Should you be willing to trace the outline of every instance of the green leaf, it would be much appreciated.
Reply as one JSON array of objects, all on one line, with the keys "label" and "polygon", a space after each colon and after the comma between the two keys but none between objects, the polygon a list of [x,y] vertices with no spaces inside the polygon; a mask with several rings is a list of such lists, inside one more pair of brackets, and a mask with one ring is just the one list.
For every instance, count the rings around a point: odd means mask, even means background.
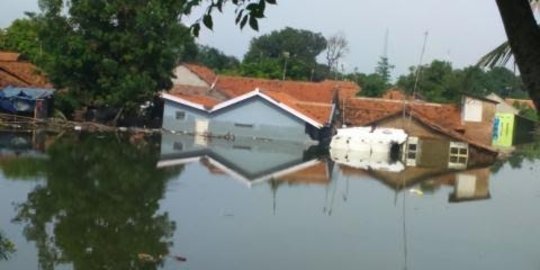
[{"label": "green leaf", "polygon": [[207,14],[203,16],[203,23],[208,29],[213,30],[213,23],[212,16],[208,14]]},{"label": "green leaf", "polygon": [[243,29],[245,25],[246,24],[248,19],[248,15],[245,15],[242,19],[240,24],[240,28]]},{"label": "green leaf", "polygon": [[257,31],[259,30],[258,22],[257,18],[256,18],[252,16],[251,16],[249,20],[250,27],[254,30]]},{"label": "green leaf", "polygon": [[197,37],[199,36],[200,28],[200,24],[198,23],[196,23],[192,25],[190,29],[193,36]]},{"label": "green leaf", "polygon": [[259,8],[259,4],[253,3],[251,3],[247,5],[246,9],[250,11],[252,11],[258,8]]},{"label": "green leaf", "polygon": [[238,24],[242,18],[242,17],[244,10],[240,10],[237,15],[235,21],[236,24]]},{"label": "green leaf", "polygon": [[267,3],[275,5],[277,4],[277,1],[275,0],[266,0]]}]

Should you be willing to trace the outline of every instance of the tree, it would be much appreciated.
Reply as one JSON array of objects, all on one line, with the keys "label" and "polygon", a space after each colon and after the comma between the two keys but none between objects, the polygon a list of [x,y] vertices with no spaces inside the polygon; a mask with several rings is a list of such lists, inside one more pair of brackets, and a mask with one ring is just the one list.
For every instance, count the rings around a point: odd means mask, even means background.
[{"label": "tree", "polygon": [[214,70],[220,71],[222,72],[226,70],[234,70],[238,69],[240,65],[240,61],[235,57],[226,55],[222,52],[215,48],[203,45],[199,45],[197,55],[195,61],[196,61]]},{"label": "tree", "polygon": [[316,33],[306,30],[299,30],[288,27],[279,31],[274,31],[270,33],[253,39],[242,63],[242,74],[248,76],[258,76],[257,70],[268,70],[266,77],[277,79],[286,78],[301,80],[321,79],[315,76],[319,74],[319,65],[315,59],[327,46],[326,40],[320,33]]},{"label": "tree", "polygon": [[[102,107],[125,107],[133,110],[137,104],[151,99],[156,91],[171,88],[171,71],[182,55],[189,43],[193,43],[189,30],[178,23],[178,17],[182,14],[180,9],[170,7],[176,5],[181,6],[183,1],[128,1],[124,0],[104,1],[85,0],[81,1],[43,1],[39,2],[43,12],[36,18],[40,24],[39,37],[48,56],[41,65],[57,88],[67,88],[71,96],[75,97],[83,105]],[[62,4],[69,4],[68,12],[63,11]]]},{"label": "tree", "polygon": [[539,112],[540,112],[540,50],[537,49],[540,47],[540,28],[537,23],[530,5],[533,2],[539,2],[536,0],[496,0],[511,50],[521,75],[525,87]]},{"label": "tree", "polygon": [[395,67],[396,66],[390,64],[387,56],[381,56],[379,61],[377,64],[375,71],[383,80],[386,84],[389,84],[391,79],[391,72]]},{"label": "tree", "polygon": [[[146,253],[156,257],[167,256],[176,225],[166,213],[159,211],[159,202],[163,198],[168,180],[181,172],[181,166],[176,170],[161,170],[155,167],[159,157],[159,147],[151,140],[143,140],[135,143],[122,136],[106,135],[102,139],[92,134],[61,137],[47,151],[49,159],[40,159],[44,166],[37,166],[41,170],[34,173],[44,179],[44,184],[37,185],[28,195],[26,201],[16,206],[17,215],[15,221],[24,224],[24,237],[37,244],[39,269],[54,269],[56,264],[71,263],[74,269],[158,269],[159,265],[141,265],[136,254]],[[10,167],[17,166],[17,159],[1,165]],[[21,179],[16,175],[10,174],[10,178]],[[22,177],[28,176],[24,171]]]},{"label": "tree", "polygon": [[385,82],[383,77],[376,73],[368,74],[368,75],[360,73],[354,73],[346,76],[346,78],[353,81],[362,86],[362,90],[359,94],[363,96],[372,97],[380,97],[388,89],[389,85]]},{"label": "tree", "polygon": [[3,235],[1,231],[0,232],[0,261],[9,259],[10,255],[15,252],[15,247],[13,243]]},{"label": "tree", "polygon": [[444,61],[434,60],[431,64],[422,66],[420,76],[417,83],[416,67],[411,67],[409,70],[409,74],[401,76],[398,80],[398,86],[406,90],[410,94],[414,92],[426,98],[426,100],[434,102],[442,102],[457,101],[462,90],[459,80],[450,63]]},{"label": "tree", "polygon": [[[112,0],[108,1],[100,0],[39,0],[41,12],[34,18],[39,24],[39,39],[47,56],[38,63],[43,68],[57,88],[67,89],[73,106],[86,106],[122,108],[134,111],[140,103],[150,100],[155,93],[171,87],[172,70],[178,61],[192,59],[194,44],[190,33],[198,35],[202,24],[209,28],[213,26],[212,15],[216,10],[221,11],[226,0],[211,1],[208,5],[198,0],[154,0],[144,1]],[[266,3],[275,4],[275,0],[236,0],[231,3],[238,7],[237,22],[242,28],[248,21],[251,28],[258,29],[258,19],[263,18]],[[182,16],[191,13],[192,8],[206,5],[206,12],[188,29],[179,23]]]},{"label": "tree", "polygon": [[31,18],[18,19],[12,22],[10,26],[5,29],[0,30],[0,50],[12,51],[19,52],[29,60],[34,62],[38,62],[43,52],[40,45],[41,43],[38,38],[38,25],[37,21]]},{"label": "tree", "polygon": [[337,33],[327,38],[327,44],[326,55],[327,65],[331,72],[337,73],[337,70],[339,62],[349,51],[349,47],[347,39],[343,33]]}]

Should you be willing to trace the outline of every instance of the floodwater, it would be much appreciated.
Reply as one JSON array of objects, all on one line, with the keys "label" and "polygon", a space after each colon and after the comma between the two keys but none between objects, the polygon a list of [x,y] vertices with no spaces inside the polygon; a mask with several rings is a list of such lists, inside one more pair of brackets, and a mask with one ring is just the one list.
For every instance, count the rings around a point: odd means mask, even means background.
[{"label": "floodwater", "polygon": [[292,143],[240,140],[234,142],[168,135],[151,138],[136,136],[68,134],[61,135],[0,133],[0,269],[312,269],[540,269],[540,160],[540,143],[525,147],[507,161],[484,167],[454,169],[421,167],[371,166],[361,168],[332,162],[324,151]]}]

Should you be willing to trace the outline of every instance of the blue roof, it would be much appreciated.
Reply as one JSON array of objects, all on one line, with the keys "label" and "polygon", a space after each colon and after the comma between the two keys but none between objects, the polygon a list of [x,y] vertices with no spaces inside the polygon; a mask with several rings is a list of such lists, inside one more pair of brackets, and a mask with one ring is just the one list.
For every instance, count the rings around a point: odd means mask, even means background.
[{"label": "blue roof", "polygon": [[53,94],[55,90],[53,89],[37,88],[31,88],[13,87],[9,86],[0,91],[0,98],[9,98],[16,97],[25,98],[33,100],[47,98],[53,95]]}]

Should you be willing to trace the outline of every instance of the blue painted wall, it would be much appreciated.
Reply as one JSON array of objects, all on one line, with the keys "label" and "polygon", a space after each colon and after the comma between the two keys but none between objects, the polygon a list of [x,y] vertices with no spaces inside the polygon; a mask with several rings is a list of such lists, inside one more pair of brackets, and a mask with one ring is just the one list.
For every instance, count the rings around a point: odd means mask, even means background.
[{"label": "blue painted wall", "polygon": [[[232,135],[236,137],[261,138],[277,140],[298,141],[305,142],[310,141],[314,141],[310,135],[306,133],[307,127],[305,122],[262,98],[258,97],[254,97],[210,114],[173,102],[165,101],[163,124],[164,129],[191,133],[195,132],[196,121],[207,120],[209,123],[208,130],[212,135],[219,136]],[[176,111],[185,111],[186,117],[182,120],[176,119]]]}]

